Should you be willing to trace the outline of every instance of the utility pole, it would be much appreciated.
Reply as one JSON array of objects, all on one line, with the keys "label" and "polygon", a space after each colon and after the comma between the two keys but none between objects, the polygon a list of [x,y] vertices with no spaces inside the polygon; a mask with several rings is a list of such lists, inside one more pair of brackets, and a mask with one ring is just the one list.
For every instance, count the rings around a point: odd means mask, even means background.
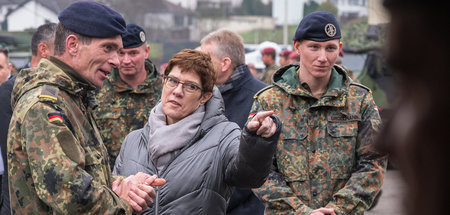
[{"label": "utility pole", "polygon": [[288,45],[288,0],[284,0],[284,16],[283,33],[283,43],[284,45]]}]

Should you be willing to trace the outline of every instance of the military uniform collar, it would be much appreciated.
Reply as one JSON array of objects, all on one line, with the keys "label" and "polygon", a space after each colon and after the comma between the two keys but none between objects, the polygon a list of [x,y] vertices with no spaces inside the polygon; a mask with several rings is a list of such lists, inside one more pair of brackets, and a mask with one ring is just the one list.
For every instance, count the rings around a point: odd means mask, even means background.
[{"label": "military uniform collar", "polygon": [[308,86],[306,83],[302,83],[300,79],[299,81],[298,71],[300,67],[298,64],[292,64],[284,67],[277,71],[274,77],[274,85],[278,86],[284,90],[288,93],[294,95],[302,96],[317,99],[317,102],[312,106],[345,106],[346,98],[346,94],[349,84],[349,79],[346,75],[345,72],[338,67],[333,67],[332,70],[330,80],[328,85],[327,90],[319,99],[315,98],[310,91]]},{"label": "military uniform collar", "polygon": [[50,61],[67,74],[69,77],[80,85],[87,90],[95,90],[96,87],[88,81],[81,76],[78,71],[77,71],[73,68],[64,62],[55,57],[51,56],[50,59]]}]

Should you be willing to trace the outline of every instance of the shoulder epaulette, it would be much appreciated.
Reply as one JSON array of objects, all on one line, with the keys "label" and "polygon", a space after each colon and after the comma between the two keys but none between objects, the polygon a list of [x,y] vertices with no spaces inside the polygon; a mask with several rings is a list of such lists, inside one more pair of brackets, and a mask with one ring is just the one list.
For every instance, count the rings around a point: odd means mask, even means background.
[{"label": "shoulder epaulette", "polygon": [[358,86],[364,89],[365,89],[371,93],[370,87],[369,89],[367,86],[366,86],[362,84],[358,83],[354,81],[351,81],[350,85],[353,85]]},{"label": "shoulder epaulette", "polygon": [[273,85],[269,85],[265,87],[260,90],[255,94],[253,98],[256,99],[257,99],[260,94],[265,91],[275,86]]},{"label": "shoulder epaulette", "polygon": [[39,96],[39,100],[49,102],[56,103],[58,102],[58,98],[59,88],[54,86],[46,85],[44,85]]}]

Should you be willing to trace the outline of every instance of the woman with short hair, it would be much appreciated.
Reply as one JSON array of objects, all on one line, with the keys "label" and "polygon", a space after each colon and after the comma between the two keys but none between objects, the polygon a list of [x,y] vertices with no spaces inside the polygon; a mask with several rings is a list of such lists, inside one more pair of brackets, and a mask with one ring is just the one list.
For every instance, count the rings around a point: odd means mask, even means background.
[{"label": "woman with short hair", "polygon": [[214,86],[216,74],[209,55],[199,51],[185,49],[173,56],[164,72],[164,81],[161,101],[151,111],[148,122],[144,128],[132,132],[125,139],[114,168],[114,173],[118,175],[131,175],[141,172],[149,174],[155,174],[167,181],[166,185],[159,187],[154,205],[148,208],[143,214],[225,214],[227,202],[235,186],[245,188],[258,187],[263,184],[269,172],[275,150],[275,145],[279,137],[281,126],[280,120],[270,110],[251,114],[242,132],[236,123],[229,122],[224,114],[224,105],[219,90]]}]

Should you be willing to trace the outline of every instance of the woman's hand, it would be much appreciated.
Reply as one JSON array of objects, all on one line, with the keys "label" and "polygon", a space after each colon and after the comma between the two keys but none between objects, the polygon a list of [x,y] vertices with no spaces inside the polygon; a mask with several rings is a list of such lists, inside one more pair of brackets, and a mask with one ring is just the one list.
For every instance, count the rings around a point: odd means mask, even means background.
[{"label": "woman's hand", "polygon": [[270,116],[275,112],[272,111],[262,111],[264,112],[259,112],[253,117],[251,121],[247,123],[247,129],[252,132],[256,131],[256,134],[265,138],[269,138],[270,137],[276,132],[277,126],[276,124]]},{"label": "woman's hand", "polygon": [[135,175],[131,175],[124,180],[118,179],[112,183],[112,190],[122,198],[127,200],[132,207],[134,213],[138,213],[144,210],[149,206],[153,204],[153,199],[156,195],[155,191],[153,187],[156,186],[160,186],[164,185],[166,181],[163,179],[157,178],[157,176],[151,176],[141,172],[139,172]]}]

